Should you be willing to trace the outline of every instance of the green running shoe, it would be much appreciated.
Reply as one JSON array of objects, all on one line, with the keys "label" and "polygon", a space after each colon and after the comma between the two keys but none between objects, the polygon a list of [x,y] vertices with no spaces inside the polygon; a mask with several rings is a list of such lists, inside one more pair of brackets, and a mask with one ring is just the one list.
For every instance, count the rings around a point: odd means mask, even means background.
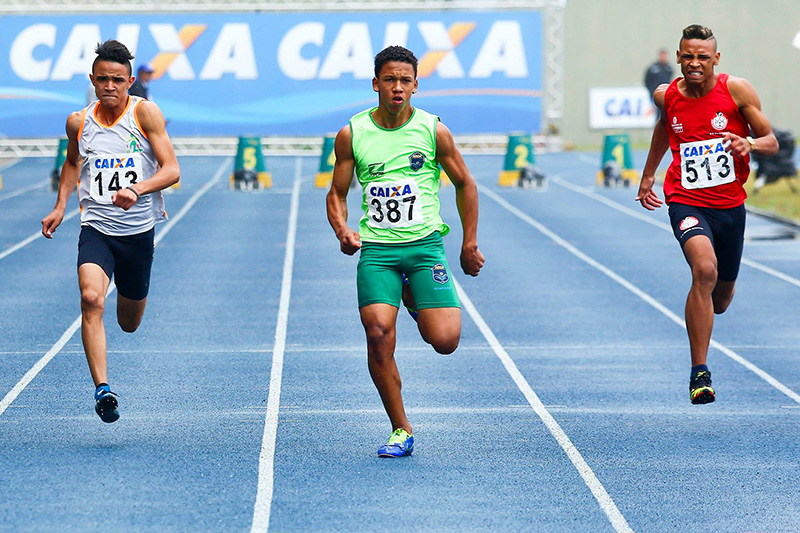
[{"label": "green running shoe", "polygon": [[392,458],[406,456],[412,454],[414,446],[414,440],[412,435],[402,428],[398,428],[393,432],[388,441],[387,444],[381,446],[378,450],[378,457]]}]

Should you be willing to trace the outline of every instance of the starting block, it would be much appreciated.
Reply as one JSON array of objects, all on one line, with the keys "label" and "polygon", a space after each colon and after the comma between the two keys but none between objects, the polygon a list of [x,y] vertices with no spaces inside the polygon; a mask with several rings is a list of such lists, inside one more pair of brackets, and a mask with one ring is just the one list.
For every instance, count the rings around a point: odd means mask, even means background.
[{"label": "starting block", "polygon": [[610,187],[619,186],[630,187],[632,183],[638,182],[639,178],[639,174],[633,168],[630,144],[630,138],[628,134],[609,134],[604,137],[603,157],[601,163],[601,168],[597,175],[597,187]]},{"label": "starting block", "polygon": [[322,152],[320,162],[319,170],[315,178],[315,187],[320,188],[327,188],[331,185],[333,174],[333,169],[336,160],[334,147],[335,141],[335,135],[327,135],[323,141]]},{"label": "starting block", "polygon": [[234,170],[234,172],[231,176],[229,182],[231,189],[242,190],[249,190],[265,188],[270,188],[272,184],[271,174],[266,171],[266,167],[261,145],[261,139],[258,137],[239,137],[237,153]]},{"label": "starting block", "polygon": [[518,185],[522,169],[534,165],[534,154],[532,145],[531,136],[519,133],[512,133],[509,136],[503,170],[499,173],[499,185],[509,187]]}]

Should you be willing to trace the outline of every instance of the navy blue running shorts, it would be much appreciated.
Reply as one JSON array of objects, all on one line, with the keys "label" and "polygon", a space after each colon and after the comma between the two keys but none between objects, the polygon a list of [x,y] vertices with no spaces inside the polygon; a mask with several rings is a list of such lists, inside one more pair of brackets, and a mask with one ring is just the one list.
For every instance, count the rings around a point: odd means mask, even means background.
[{"label": "navy blue running shorts", "polygon": [[108,236],[89,226],[82,226],[79,239],[78,250],[78,267],[86,263],[93,263],[101,267],[109,278],[114,279],[119,295],[134,301],[142,300],[148,295],[154,247],[154,228],[143,233],[127,236]]},{"label": "navy blue running shorts", "polygon": [[678,203],[671,203],[668,208],[671,225],[675,236],[682,248],[689,239],[697,235],[704,235],[708,237],[713,245],[718,264],[718,279],[727,282],[735,281],[738,275],[743,249],[746,212],[744,205],[727,209],[721,209],[691,206]]}]

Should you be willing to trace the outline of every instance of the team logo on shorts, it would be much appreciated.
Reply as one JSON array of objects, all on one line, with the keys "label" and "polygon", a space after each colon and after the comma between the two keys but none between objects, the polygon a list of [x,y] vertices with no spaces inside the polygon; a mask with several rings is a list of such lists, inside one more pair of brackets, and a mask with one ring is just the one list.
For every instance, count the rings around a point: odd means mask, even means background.
[{"label": "team logo on shorts", "polygon": [[417,151],[409,155],[410,167],[413,171],[418,171],[423,165],[425,161],[425,155],[418,151]]},{"label": "team logo on shorts", "polygon": [[699,224],[699,220],[692,216],[687,216],[680,223],[679,228],[682,232],[693,227]]},{"label": "team logo on shorts", "polygon": [[720,111],[718,111],[715,117],[711,121],[712,126],[717,130],[720,131],[724,130],[728,124],[728,120],[726,116]]},{"label": "team logo on shorts", "polygon": [[437,263],[431,268],[433,280],[441,284],[445,284],[449,281],[449,277],[446,270],[445,266],[441,263]]}]

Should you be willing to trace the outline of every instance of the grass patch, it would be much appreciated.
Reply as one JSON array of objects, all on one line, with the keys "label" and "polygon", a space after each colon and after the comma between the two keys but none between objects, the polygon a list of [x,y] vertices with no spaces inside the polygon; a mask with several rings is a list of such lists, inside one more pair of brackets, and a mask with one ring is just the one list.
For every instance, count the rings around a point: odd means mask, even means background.
[{"label": "grass patch", "polygon": [[[752,174],[745,185],[745,189],[748,193],[747,204],[761,209],[767,210],[781,216],[800,221],[800,179],[796,178],[782,178],[759,189],[757,193],[753,193],[753,186],[756,174]],[[798,191],[793,193],[789,186],[790,179],[793,187]]]}]

